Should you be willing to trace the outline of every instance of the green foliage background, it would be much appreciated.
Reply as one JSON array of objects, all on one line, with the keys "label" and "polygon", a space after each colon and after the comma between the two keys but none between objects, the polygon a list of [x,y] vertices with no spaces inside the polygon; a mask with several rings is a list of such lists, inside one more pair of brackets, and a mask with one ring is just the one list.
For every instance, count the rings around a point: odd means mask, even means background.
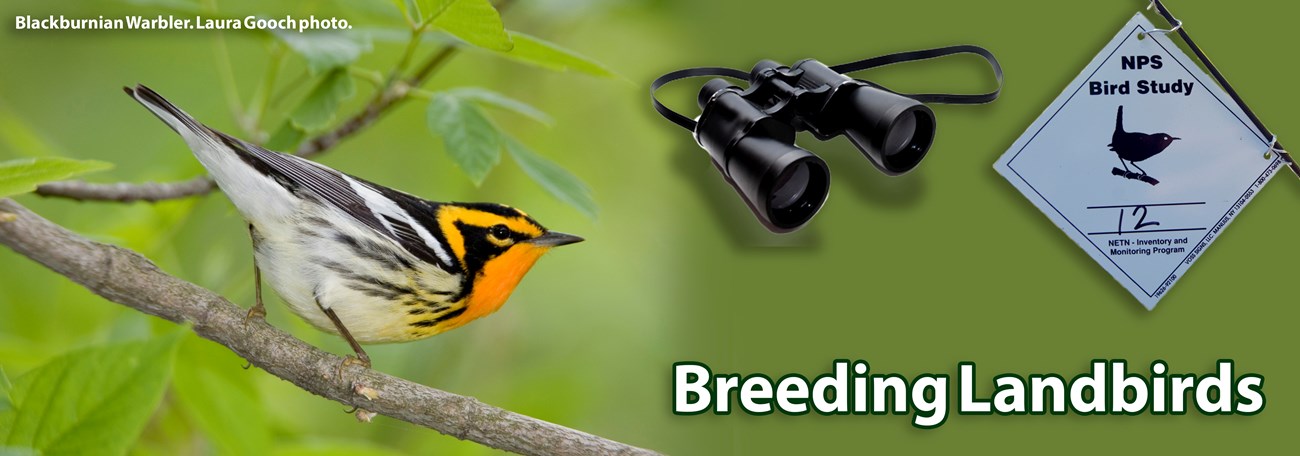
[{"label": "green foliage background", "polygon": [[[591,119],[640,118],[643,106],[637,86],[611,70],[622,53],[581,30],[617,9],[641,6],[515,1],[505,18],[511,32],[474,30],[460,37],[483,46],[466,46],[424,86],[426,90],[319,160],[356,175],[437,200],[502,202],[525,209],[549,227],[582,235],[590,241],[541,261],[516,292],[506,312],[429,341],[369,348],[377,369],[554,422],[643,445],[668,439],[643,417],[625,410],[654,410],[654,397],[627,393],[655,389],[651,376],[610,376],[611,372],[670,363],[660,343],[670,319],[672,250],[660,248],[676,235],[642,224],[638,211],[669,212],[668,202],[617,182],[653,165],[662,155],[625,153],[625,132],[590,125]],[[374,33],[369,43],[312,41],[244,32],[170,31],[19,32],[7,24],[0,38],[0,58],[9,63],[0,76],[0,161],[57,156],[110,162],[115,168],[82,177],[98,182],[180,181],[203,172],[181,141],[120,91],[121,85],[148,84],[214,128],[252,139],[229,109],[232,91],[244,107],[267,103],[259,128],[278,147],[336,124],[362,106],[405,48],[408,26],[391,2],[134,1],[124,2],[6,2],[0,16],[64,14],[71,17],[176,14],[189,8],[217,8],[210,16],[338,16]],[[261,371],[240,369],[245,362],[224,348],[187,333],[179,345],[160,403],[127,396],[118,401],[145,413],[139,423],[118,428],[133,454],[484,454],[488,449],[383,417],[360,425],[339,405],[314,396]],[[252,303],[251,256],[239,217],[220,193],[205,197],[150,204],[82,203],[20,195],[20,202],[82,234],[143,252],[167,271],[211,289],[244,306]],[[17,388],[58,355],[79,349],[118,349],[120,342],[143,340],[174,332],[175,326],[108,302],[6,249],[0,253],[0,367]],[[350,351],[342,341],[308,327],[269,296],[270,322],[336,354]],[[467,123],[464,116],[447,119],[425,114],[451,102],[478,119],[478,135],[458,142],[448,139]],[[489,169],[461,169],[446,146],[469,147],[489,156]],[[36,445],[56,454],[59,447],[13,435],[0,420],[0,447]],[[2,403],[43,410],[39,402],[6,387]],[[451,38],[432,32],[414,53],[417,62]],[[261,85],[274,58],[283,65],[271,91]],[[61,385],[69,395],[97,380],[87,376]],[[616,293],[641,288],[643,280],[660,282],[648,292]],[[546,42],[556,43],[593,59],[561,53]],[[353,72],[328,69],[356,58]],[[586,188],[619,188],[597,193],[602,211]],[[59,179],[77,170],[43,169]],[[435,29],[458,30],[434,20]]]},{"label": "green foliage background", "polygon": [[[422,100],[406,104],[319,160],[347,172],[434,199],[499,201],[523,208],[553,229],[584,235],[590,241],[556,251],[537,265],[501,313],[428,341],[371,348],[378,369],[600,435],[673,453],[734,454],[888,450],[927,453],[999,445],[1030,451],[1093,452],[1101,443],[1121,449],[1228,451],[1284,438],[1297,420],[1295,385],[1300,376],[1288,348],[1297,312],[1284,282],[1299,248],[1285,236],[1300,220],[1293,208],[1300,188],[1284,170],[1153,311],[1149,313],[991,169],[991,164],[1144,2],[865,2],[520,0],[504,16],[505,26],[577,51],[621,76],[610,79],[525,65],[484,50],[463,52],[429,82],[427,90],[484,87],[544,111],[549,122],[482,104],[492,123],[511,136],[499,145],[498,165],[482,176],[455,167]],[[643,88],[657,74],[687,66],[721,65],[745,68],[762,57],[788,62],[810,56],[834,63],[890,52],[969,42],[993,49],[1008,73],[1004,96],[987,107],[935,107],[940,126],[934,151],[918,171],[900,178],[881,177],[847,142],[803,143],[827,159],[835,176],[829,203],[809,228],[776,237],[760,228],[687,134],[652,113]],[[1164,358],[1174,371],[1207,372],[1220,357],[1265,376],[1269,407],[1259,416],[952,417],[937,431],[914,430],[904,417],[673,416],[670,412],[669,365],[678,360],[703,361],[721,372],[820,373],[839,357],[868,359],[876,371],[954,373],[957,361],[976,360],[981,372],[1082,372],[1093,358],[1124,358],[1137,367]],[[202,172],[180,141],[117,89],[124,84],[147,83],[217,129],[241,131],[229,111],[214,34],[198,32],[14,32],[7,27],[0,37],[0,160],[53,155],[110,162],[116,167],[87,177],[99,181],[176,180]],[[223,348],[188,335],[180,342],[170,385],[130,451],[139,454],[382,454],[397,453],[482,454],[490,450],[382,417],[359,425],[338,406],[254,369]],[[252,301],[250,254],[242,224],[223,196],[150,204],[77,203],[24,196],[19,201],[80,233],[141,251],[169,271],[246,305]],[[0,368],[17,380],[65,352],[170,334],[174,327],[105,301],[7,250],[0,250]],[[1272,1],[1265,7],[1183,0],[1170,5],[1269,126],[1286,142],[1300,118],[1282,94],[1292,92],[1296,58],[1273,49],[1289,41],[1289,23],[1300,7]],[[875,71],[862,76],[902,91],[977,91],[991,84],[977,59],[957,59]],[[258,2],[220,1],[222,11],[339,15],[359,23],[400,24],[389,2]],[[226,38],[233,78],[246,101],[266,71],[265,39],[231,32]],[[145,13],[156,7],[24,0],[0,5],[0,17]],[[536,177],[563,170],[584,180],[600,210],[594,219],[580,202],[554,198]],[[270,300],[270,322],[335,353],[347,353],[344,342],[308,327]],[[277,129],[317,79],[303,79],[294,96],[269,102],[271,143],[294,132]],[[381,71],[401,57],[402,44],[377,41],[356,65]],[[360,74],[338,112],[355,111],[373,89]],[[685,82],[664,92],[671,105],[689,111],[697,87]],[[309,70],[303,60],[289,53],[280,80],[285,86]],[[538,157],[556,163],[544,172],[519,166]],[[292,115],[300,128],[332,120]],[[536,50],[534,40],[515,36],[515,50]]]}]

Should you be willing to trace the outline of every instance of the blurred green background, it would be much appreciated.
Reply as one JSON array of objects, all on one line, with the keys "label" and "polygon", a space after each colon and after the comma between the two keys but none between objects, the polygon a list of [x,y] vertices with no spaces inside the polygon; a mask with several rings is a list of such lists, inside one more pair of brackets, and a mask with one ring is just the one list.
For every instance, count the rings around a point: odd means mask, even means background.
[{"label": "blurred green background", "polygon": [[[425,87],[484,86],[532,104],[556,119],[550,129],[509,114],[494,115],[500,126],[588,183],[601,211],[594,220],[550,196],[507,159],[477,187],[453,165],[425,124],[423,102],[408,103],[319,160],[340,170],[433,199],[501,202],[523,208],[550,228],[586,236],[589,242],[558,250],[537,265],[499,314],[430,340],[367,349],[381,370],[525,414],[633,444],[677,454],[774,454],[878,450],[929,453],[987,447],[1067,453],[1095,452],[1098,448],[1228,451],[1284,439],[1297,418],[1295,384],[1300,379],[1288,338],[1297,315],[1285,276],[1300,247],[1286,238],[1300,220],[1294,206],[1300,187],[1285,170],[1150,313],[990,168],[992,163],[1144,2],[867,2],[519,0],[504,16],[506,25],[581,52],[626,78],[606,79],[537,69],[485,53],[463,52]],[[661,73],[688,66],[748,67],[763,57],[788,62],[811,56],[832,64],[880,54],[960,43],[979,44],[995,51],[1008,76],[1002,99],[985,107],[935,106],[940,128],[930,158],[914,173],[893,179],[879,174],[846,141],[800,142],[824,157],[834,174],[830,200],[814,222],[795,235],[769,235],[755,220],[688,135],[651,111],[644,88]],[[680,359],[706,362],[718,372],[822,374],[836,358],[866,358],[878,372],[955,374],[957,361],[976,361],[981,373],[1079,373],[1095,358],[1124,358],[1137,367],[1164,358],[1175,372],[1209,372],[1220,357],[1266,377],[1267,410],[1256,416],[953,416],[939,430],[916,430],[905,416],[673,416],[669,366]],[[109,161],[117,168],[87,177],[97,181],[176,180],[198,175],[202,169],[176,137],[119,92],[119,86],[145,82],[218,130],[240,131],[227,111],[213,33],[0,31],[0,109],[6,129],[29,128],[37,137],[0,149],[0,160],[45,153]],[[189,335],[182,345],[171,388],[132,452],[143,454],[491,453],[485,448],[387,418],[359,425],[339,406],[254,369],[221,347]],[[252,302],[251,257],[243,225],[225,198],[216,195],[157,204],[79,203],[22,196],[19,202],[87,236],[139,250],[168,271],[246,305]],[[97,297],[6,249],[0,251],[0,365],[11,379],[68,350],[165,332],[172,326]],[[1293,136],[1298,114],[1283,93],[1292,93],[1296,60],[1279,49],[1300,6],[1275,2],[1231,7],[1220,2],[1184,0],[1169,5],[1254,109],[1283,140]],[[980,91],[992,83],[974,56],[878,70],[860,76],[903,91]],[[1,17],[148,13],[150,8],[110,3],[21,1],[0,5]],[[382,23],[383,16],[355,3],[220,2],[220,8],[277,15],[311,12]],[[224,39],[244,98],[260,78],[267,61],[263,39],[231,32]],[[309,328],[270,298],[270,322],[334,353],[348,353],[345,342]],[[379,44],[358,65],[382,70],[399,56],[401,45]],[[696,84],[682,83],[663,91],[670,105],[693,113]],[[194,398],[212,396],[238,409],[222,414]],[[371,88],[360,81],[344,113],[363,103]],[[304,70],[290,58],[281,78],[287,86]]]}]

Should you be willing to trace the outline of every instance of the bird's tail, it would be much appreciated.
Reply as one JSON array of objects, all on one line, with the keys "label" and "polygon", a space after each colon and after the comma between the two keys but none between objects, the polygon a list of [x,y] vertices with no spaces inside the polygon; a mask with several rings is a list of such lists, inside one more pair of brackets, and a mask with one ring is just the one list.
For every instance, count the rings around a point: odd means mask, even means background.
[{"label": "bird's tail", "polygon": [[125,92],[144,106],[180,135],[219,186],[250,221],[256,222],[267,217],[283,215],[288,209],[285,203],[288,199],[286,190],[258,171],[246,161],[238,147],[241,142],[204,125],[146,86],[138,85],[133,88],[124,88]]},{"label": "bird's tail", "polygon": [[137,85],[134,89],[129,87],[123,87],[124,92],[139,102],[167,124],[174,130],[183,135],[189,132],[206,131],[206,127],[203,126],[192,117],[151,89],[143,85]]},{"label": "bird's tail", "polygon": [[201,161],[207,161],[198,150],[221,144],[213,131],[151,89],[143,85],[137,85],[134,89],[129,87],[122,87],[125,92],[144,106],[176,132],[182,136],[199,157]]},{"label": "bird's tail", "polygon": [[1116,133],[1125,132],[1123,125],[1123,107],[1121,104],[1118,108],[1117,113],[1115,131]]}]

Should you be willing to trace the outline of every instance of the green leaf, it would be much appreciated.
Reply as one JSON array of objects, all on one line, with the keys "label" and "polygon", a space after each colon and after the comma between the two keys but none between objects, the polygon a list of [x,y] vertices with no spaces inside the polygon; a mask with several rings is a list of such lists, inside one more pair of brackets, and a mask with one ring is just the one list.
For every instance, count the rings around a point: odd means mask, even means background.
[{"label": "green leaf", "polygon": [[111,164],[104,162],[53,157],[44,157],[0,162],[0,198],[32,191],[39,185],[47,182],[61,180],[85,173],[112,168]]},{"label": "green leaf", "polygon": [[408,6],[408,2],[411,0],[390,0],[398,9],[403,17],[410,21],[412,17],[410,13],[410,9]]},{"label": "green leaf", "polygon": [[394,0],[401,1],[405,4],[404,10],[409,12],[413,20],[417,22],[423,22],[429,19],[431,15],[436,14],[442,10],[446,4],[456,0]]},{"label": "green leaf", "polygon": [[326,128],[334,118],[340,104],[355,95],[356,89],[352,78],[345,68],[336,68],[323,78],[291,114],[290,118],[295,127],[307,132],[313,132]]},{"label": "green leaf", "polygon": [[181,345],[179,358],[176,365],[174,382],[175,396],[182,411],[213,443],[217,454],[266,454],[271,442],[270,427],[262,407],[263,402],[253,381],[256,377],[243,370],[235,368],[245,362],[227,348],[195,336],[188,336]]},{"label": "green leaf", "polygon": [[12,389],[12,384],[6,375],[2,367],[0,367],[0,415],[13,410],[13,404],[10,392]]},{"label": "green leaf", "polygon": [[510,36],[505,30],[499,13],[488,0],[443,0],[442,8],[433,20],[433,25],[473,45],[496,51],[510,51],[514,46]]},{"label": "green leaf", "polygon": [[449,94],[439,93],[434,95],[428,106],[427,113],[428,126],[434,134],[441,137],[447,152],[453,160],[468,176],[476,186],[481,184],[490,170],[499,163],[501,154],[501,134],[476,105]]},{"label": "green leaf", "polygon": [[310,73],[316,74],[333,69],[346,66],[354,62],[363,54],[370,51],[372,47],[366,35],[337,32],[313,32],[301,33],[290,30],[274,30],[273,34],[284,42],[291,49],[306,59]]},{"label": "green leaf", "polygon": [[517,100],[487,89],[475,87],[465,87],[447,90],[446,93],[461,99],[475,102],[514,112],[532,119],[544,125],[549,126],[553,124],[553,120],[550,116],[538,109],[521,101]]},{"label": "green leaf", "polygon": [[514,138],[506,136],[504,140],[506,149],[515,161],[530,177],[558,199],[574,207],[591,219],[596,219],[598,209],[590,190],[581,180],[555,163],[532,151]]},{"label": "green leaf", "polygon": [[140,434],[160,402],[171,371],[181,331],[147,341],[90,348],[63,355],[27,373],[15,381],[10,393],[15,409],[0,413],[0,446],[32,448],[43,453],[92,454],[123,454]]},{"label": "green leaf", "polygon": [[555,44],[517,31],[510,31],[509,34],[514,45],[512,51],[499,53],[502,56],[540,67],[557,71],[574,71],[604,78],[622,78],[620,76],[602,65],[584,56]]}]

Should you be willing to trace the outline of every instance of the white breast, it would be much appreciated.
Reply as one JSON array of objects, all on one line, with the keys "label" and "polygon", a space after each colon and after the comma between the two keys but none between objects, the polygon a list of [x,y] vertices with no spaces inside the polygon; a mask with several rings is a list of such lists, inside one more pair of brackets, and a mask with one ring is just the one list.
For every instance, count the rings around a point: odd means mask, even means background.
[{"label": "white breast", "polygon": [[[411,340],[412,310],[416,308],[432,309],[444,305],[460,289],[460,277],[418,260],[391,241],[354,222],[340,211],[306,202],[301,212],[288,223],[254,227],[260,236],[255,258],[268,283],[281,297],[293,312],[317,328],[330,333],[338,333],[333,322],[320,310],[319,305],[333,310],[357,341],[363,343],[381,343]],[[398,252],[407,263],[416,267],[412,270],[392,262],[376,261],[373,255],[360,255],[353,243],[385,246],[384,252]],[[405,290],[415,291],[414,295],[396,295]]]}]

